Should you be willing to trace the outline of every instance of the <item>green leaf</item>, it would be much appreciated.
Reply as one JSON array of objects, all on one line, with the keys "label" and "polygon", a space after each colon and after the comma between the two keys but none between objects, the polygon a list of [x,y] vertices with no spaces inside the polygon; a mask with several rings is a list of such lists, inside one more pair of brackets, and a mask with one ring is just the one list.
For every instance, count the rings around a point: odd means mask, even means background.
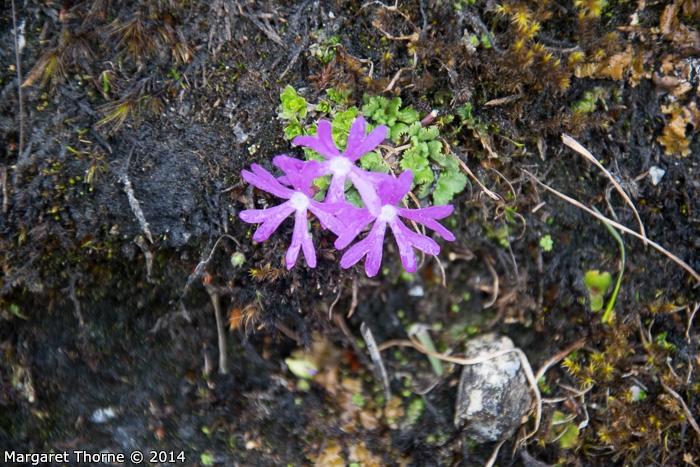
[{"label": "green leaf", "polygon": [[376,152],[371,152],[364,155],[360,158],[360,162],[362,169],[374,172],[388,173],[390,168],[383,160],[380,154]]},{"label": "green leaf", "polygon": [[462,121],[462,122],[467,122],[473,119],[472,113],[472,106],[471,102],[467,102],[465,105],[457,110],[457,113]]},{"label": "green leaf", "polygon": [[346,149],[349,131],[352,124],[355,120],[359,113],[359,110],[353,106],[342,112],[336,114],[332,123],[332,133],[334,141],[340,150],[342,151]]},{"label": "green leaf", "polygon": [[344,97],[342,93],[334,88],[329,88],[331,89],[326,89],[326,92],[330,100],[335,103],[339,105],[342,105],[344,101]]},{"label": "green leaf", "polygon": [[296,117],[292,117],[289,122],[289,123],[284,129],[285,137],[287,140],[291,140],[296,137],[304,134],[304,130]]},{"label": "green leaf", "polygon": [[[433,126],[428,128],[420,126],[417,137],[419,141],[423,142],[427,141],[431,141],[439,136],[439,129]],[[412,125],[420,125],[420,122],[417,122]]]},{"label": "green leaf", "polygon": [[424,183],[424,184],[420,186],[418,194],[418,198],[422,199],[428,196],[430,193],[431,184],[429,183]]},{"label": "green leaf", "polygon": [[328,101],[322,100],[316,105],[315,111],[323,113],[330,113],[332,109],[330,104]]},{"label": "green leaf", "polygon": [[455,171],[459,172],[459,164],[456,158],[450,155],[446,155],[441,153],[434,154],[431,152],[430,158],[435,162],[439,164],[444,170]]},{"label": "green leaf", "polygon": [[443,171],[439,175],[433,195],[433,205],[443,205],[448,203],[453,199],[454,195],[461,192],[466,186],[467,180],[465,175],[460,172],[454,171]]},{"label": "green leaf", "polygon": [[284,91],[280,96],[281,102],[281,111],[283,119],[290,119],[298,114],[302,119],[307,115],[307,105],[306,100],[302,97],[298,96],[296,90],[291,85],[287,85]]},{"label": "green leaf", "polygon": [[443,156],[442,152],[443,146],[442,142],[437,140],[432,140],[434,141],[428,141],[427,144],[430,156],[432,157]]},{"label": "green leaf", "polygon": [[546,235],[542,237],[541,236],[539,243],[540,247],[544,250],[542,251],[548,252],[552,250],[553,248],[553,241],[551,235]]},{"label": "green leaf", "polygon": [[321,162],[325,161],[327,159],[315,151],[306,147],[305,147],[303,148],[306,160],[315,160]]},{"label": "green leaf", "polygon": [[[415,176],[415,172],[422,170],[428,166],[428,159],[422,155],[420,151],[414,148],[410,148],[403,153],[403,157],[399,163],[399,166],[404,170],[412,170]],[[414,181],[415,184],[415,177]]]},{"label": "green leaf", "polygon": [[434,180],[434,176],[433,172],[430,167],[427,166],[422,169],[413,172],[414,174],[413,186],[435,181]]},{"label": "green leaf", "polygon": [[604,296],[612,282],[612,276],[608,271],[601,272],[597,270],[588,270],[584,276],[584,285],[588,291],[591,309],[591,311],[596,312],[602,309],[604,301]]},{"label": "green leaf", "polygon": [[288,358],[284,360],[290,371],[296,376],[300,378],[308,379],[312,379],[314,375],[318,372],[317,366],[311,361],[307,359],[303,358]]},{"label": "green leaf", "polygon": [[396,144],[400,141],[402,136],[408,133],[409,126],[404,123],[396,123],[390,130],[390,137],[392,141]]},{"label": "green leaf", "polygon": [[417,111],[411,107],[407,107],[398,112],[398,120],[402,122],[407,124],[411,124],[419,120],[420,117]]},{"label": "green leaf", "polygon": [[361,197],[359,193],[354,187],[345,192],[346,201],[355,206],[361,208],[365,207]]}]

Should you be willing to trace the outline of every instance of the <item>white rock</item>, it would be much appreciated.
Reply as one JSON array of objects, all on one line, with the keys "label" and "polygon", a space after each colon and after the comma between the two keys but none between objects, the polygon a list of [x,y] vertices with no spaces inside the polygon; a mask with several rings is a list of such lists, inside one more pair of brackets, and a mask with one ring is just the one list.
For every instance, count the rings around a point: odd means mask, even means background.
[{"label": "white rock", "polygon": [[651,178],[651,181],[654,186],[657,186],[660,181],[664,175],[665,175],[666,171],[656,166],[652,166],[649,170],[649,174]]}]

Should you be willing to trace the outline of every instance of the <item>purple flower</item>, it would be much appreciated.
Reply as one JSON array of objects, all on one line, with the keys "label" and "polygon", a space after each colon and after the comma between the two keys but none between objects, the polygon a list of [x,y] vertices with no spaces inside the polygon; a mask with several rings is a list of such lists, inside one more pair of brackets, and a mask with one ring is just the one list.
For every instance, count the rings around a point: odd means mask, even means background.
[{"label": "purple flower", "polygon": [[454,210],[452,205],[436,206],[412,210],[396,206],[410,190],[413,178],[413,173],[409,169],[400,175],[397,180],[385,174],[383,181],[377,185],[378,197],[381,206],[377,215],[349,205],[336,210],[336,215],[344,221],[345,227],[334,244],[337,249],[342,249],[348,246],[370,222],[375,221],[370,233],[363,239],[347,250],[340,262],[341,267],[347,268],[355,264],[366,256],[365,265],[366,274],[371,277],[377,274],[381,265],[384,237],[387,224],[391,229],[397,243],[403,266],[408,273],[416,272],[417,264],[414,247],[430,255],[437,255],[441,248],[430,238],[410,230],[398,217],[403,217],[422,224],[435,231],[448,241],[454,241],[454,235],[436,221],[449,215]]},{"label": "purple flower", "polygon": [[317,126],[317,136],[299,136],[294,139],[293,143],[313,149],[328,160],[320,163],[323,171],[321,175],[332,174],[332,178],[325,202],[332,203],[344,202],[344,188],[346,179],[350,180],[356,188],[369,212],[376,216],[379,215],[380,202],[376,192],[374,174],[365,171],[354,164],[360,157],[376,148],[386,137],[388,127],[380,125],[366,135],[366,122],[363,117],[358,117],[350,128],[346,152],[341,154],[332,137],[332,127],[330,122],[324,120],[319,122]]},{"label": "purple flower", "polygon": [[[398,205],[410,190],[414,175],[408,169],[397,178],[381,173],[367,172],[354,164],[358,159],[378,146],[386,138],[387,128],[381,125],[366,135],[366,121],[359,116],[350,128],[346,152],[341,153],[333,141],[331,124],[325,120],[318,123],[317,136],[302,136],[294,139],[294,143],[313,149],[325,157],[325,161],[302,161],[283,154],[274,158],[273,163],[285,173],[278,179],[257,164],[252,164],[252,172],[242,171],[243,178],[252,185],[287,201],[270,209],[242,211],[239,216],[244,222],[260,224],[252,239],[260,243],[267,239],[290,214],[295,214],[294,230],[286,258],[286,266],[290,270],[295,264],[301,249],[309,266],[316,267],[316,257],[312,240],[307,225],[308,211],[316,215],[322,226],[338,235],[334,245],[339,250],[347,247],[374,221],[369,234],[346,251],[339,264],[345,269],[365,258],[365,271],[369,277],[376,275],[381,265],[384,237],[388,225],[396,240],[404,269],[411,273],[418,269],[414,247],[430,255],[437,255],[441,249],[434,240],[408,228],[400,218],[409,219],[433,230],[450,242],[456,237],[436,221],[449,215],[454,210],[451,205],[414,209],[403,208]],[[315,179],[330,174],[332,178],[325,200],[321,203],[312,199],[316,192],[312,185]],[[346,201],[344,191],[346,180],[350,180],[361,196],[366,208],[357,208]]]},{"label": "purple flower", "polygon": [[282,166],[286,166],[291,169],[283,178],[293,189],[283,186],[277,178],[255,163],[251,167],[253,172],[243,171],[242,175],[245,180],[256,187],[288,201],[272,208],[261,210],[249,210],[243,211],[238,215],[245,223],[262,223],[253,236],[253,240],[261,242],[267,239],[291,213],[296,213],[294,230],[290,246],[286,255],[286,263],[287,269],[291,269],[295,264],[300,248],[302,248],[308,265],[312,268],[316,266],[316,257],[314,247],[307,226],[307,211],[312,212],[321,222],[324,227],[336,232],[342,231],[342,225],[332,213],[338,206],[331,204],[323,204],[313,200],[311,185],[319,170],[318,163],[314,161],[305,162],[300,165],[290,161],[295,160],[285,156],[278,156]]}]

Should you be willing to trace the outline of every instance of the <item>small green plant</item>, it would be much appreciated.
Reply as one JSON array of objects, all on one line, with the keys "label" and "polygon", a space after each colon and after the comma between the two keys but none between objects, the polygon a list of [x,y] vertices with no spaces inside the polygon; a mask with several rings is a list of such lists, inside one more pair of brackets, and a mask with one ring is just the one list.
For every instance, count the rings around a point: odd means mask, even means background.
[{"label": "small green plant", "polygon": [[608,109],[606,101],[610,92],[601,87],[596,87],[591,91],[586,91],[584,94],[584,99],[573,105],[573,110],[582,114],[590,114],[597,110],[600,102],[605,111],[609,110]]},{"label": "small green plant", "polygon": [[[349,105],[352,90],[327,89],[328,100],[321,100],[317,105],[310,105],[289,85],[281,95],[281,118],[287,121],[284,131],[287,140],[302,135],[316,135],[315,123],[304,124],[307,111],[332,117],[332,135],[335,143],[341,150],[345,148],[350,126],[360,113],[373,125],[384,125],[388,127],[388,136],[397,145],[398,167],[389,165],[378,152],[370,152],[360,159],[361,166],[364,170],[387,173],[393,169],[410,170],[414,173],[413,186],[418,188],[418,198],[425,198],[432,193],[432,205],[446,205],[466,187],[466,176],[461,173],[458,160],[451,154],[445,154],[446,145],[440,138],[438,126],[423,126],[420,121],[420,114],[410,106],[402,106],[402,100],[398,97],[390,99],[380,96],[364,96],[362,109]],[[328,187],[329,180],[325,177],[314,182],[321,198]],[[361,200],[351,188],[346,195],[351,203],[361,206]],[[307,159],[322,160],[321,156],[309,148],[304,148]],[[452,118],[443,118],[439,120],[449,122]]]},{"label": "small green plant", "polygon": [[296,90],[291,85],[287,85],[284,91],[280,96],[281,102],[280,108],[282,113],[282,118],[289,120],[296,117],[304,118],[307,114],[307,103],[305,99],[297,94]]},{"label": "small green plant", "polygon": [[[622,278],[624,274],[626,259],[626,254],[623,240],[617,231],[608,223],[604,222],[605,226],[617,242],[620,250],[620,269],[616,283],[612,294],[601,321],[605,324],[610,323],[614,316],[613,311],[619,290],[620,290]],[[598,210],[595,211],[600,214]]]},{"label": "small green plant", "polygon": [[604,303],[604,296],[612,282],[612,275],[608,272],[601,272],[598,270],[588,270],[584,276],[584,284],[589,294],[589,298],[591,311],[596,312],[602,310]]},{"label": "small green plant", "polygon": [[557,441],[562,449],[570,449],[577,443],[580,432],[578,425],[575,422],[573,417],[567,415],[560,411],[555,411],[553,415],[551,423],[547,433],[547,442],[552,443]]},{"label": "small green plant", "polygon": [[546,235],[540,238],[539,244],[543,251],[548,252],[552,250],[553,248],[553,241],[551,235]]}]

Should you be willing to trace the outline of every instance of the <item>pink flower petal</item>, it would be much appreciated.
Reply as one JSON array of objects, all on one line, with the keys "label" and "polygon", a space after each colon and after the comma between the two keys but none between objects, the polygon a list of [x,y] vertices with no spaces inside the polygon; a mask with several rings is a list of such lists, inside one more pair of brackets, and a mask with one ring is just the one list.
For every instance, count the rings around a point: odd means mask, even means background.
[{"label": "pink flower petal", "polygon": [[304,161],[284,155],[280,155],[273,158],[273,164],[281,169],[285,172],[284,176],[279,178],[278,181],[284,183],[289,184],[299,191],[311,196],[311,187],[313,180],[326,174],[324,165],[315,160]]},{"label": "pink flower petal", "polygon": [[337,175],[333,175],[326,197],[326,201],[330,203],[340,203],[345,201],[345,193],[344,189],[345,187],[346,175],[339,175],[335,174]]},{"label": "pink flower petal", "polygon": [[339,233],[335,232],[339,235],[334,244],[335,248],[341,250],[347,247],[360,233],[370,223],[376,218],[365,209],[361,209],[348,204],[348,206],[336,214],[339,220],[344,226],[343,230]]},{"label": "pink flower petal", "polygon": [[378,216],[381,208],[381,203],[380,198],[377,193],[376,185],[366,179],[366,172],[357,167],[353,167],[348,176],[360,195],[367,210],[374,216]]},{"label": "pink flower petal", "polygon": [[367,135],[365,135],[366,129],[366,122],[363,117],[357,117],[351,128],[349,134],[347,148],[343,156],[354,162],[367,153],[373,150],[386,139],[387,127],[383,125],[378,126]]},{"label": "pink flower petal", "polygon": [[330,122],[323,120],[317,124],[317,136],[306,135],[304,136],[299,136],[293,139],[292,143],[302,146],[307,147],[317,152],[328,159],[341,156],[341,154],[334,142],[332,136],[332,127]]},{"label": "pink flower petal", "polygon": [[426,236],[417,233],[411,230],[399,220],[395,219],[389,223],[396,240],[402,263],[407,272],[415,272],[416,268],[416,259],[413,247],[417,248],[427,254],[436,255],[440,253],[440,247],[435,241]]},{"label": "pink flower petal", "polygon": [[273,175],[257,164],[252,164],[251,167],[253,173],[243,170],[242,172],[242,176],[247,182],[256,187],[267,192],[284,199],[289,199],[294,192],[288,188],[283,186]]},{"label": "pink flower petal", "polygon": [[292,268],[296,262],[300,248],[303,248],[304,253],[308,265],[313,269],[316,265],[316,256],[312,241],[308,231],[306,216],[306,210],[298,210],[296,214],[294,230],[291,243],[286,255],[286,266],[288,270]]},{"label": "pink flower petal", "polygon": [[346,269],[355,264],[366,255],[365,267],[365,271],[369,278],[377,274],[381,265],[384,235],[385,236],[386,222],[377,221],[367,237],[351,247],[344,255],[341,260],[340,264],[342,268]]},{"label": "pink flower petal", "polygon": [[310,204],[308,208],[319,220],[324,228],[328,229],[337,235],[344,231],[346,224],[335,216],[335,214],[341,207],[337,204],[333,204],[321,203],[311,200]]},{"label": "pink flower petal", "polygon": [[434,219],[441,219],[451,214],[455,207],[451,205],[443,205],[417,209],[412,209],[398,208],[398,214],[402,217],[407,218],[419,223],[433,230],[443,237],[446,241],[454,241],[455,237],[452,233]]},{"label": "pink flower petal", "polygon": [[253,241],[260,242],[267,240],[270,236],[289,215],[296,210],[286,203],[264,210],[247,210],[239,213],[239,217],[244,221],[250,223],[262,223],[253,236]]}]

